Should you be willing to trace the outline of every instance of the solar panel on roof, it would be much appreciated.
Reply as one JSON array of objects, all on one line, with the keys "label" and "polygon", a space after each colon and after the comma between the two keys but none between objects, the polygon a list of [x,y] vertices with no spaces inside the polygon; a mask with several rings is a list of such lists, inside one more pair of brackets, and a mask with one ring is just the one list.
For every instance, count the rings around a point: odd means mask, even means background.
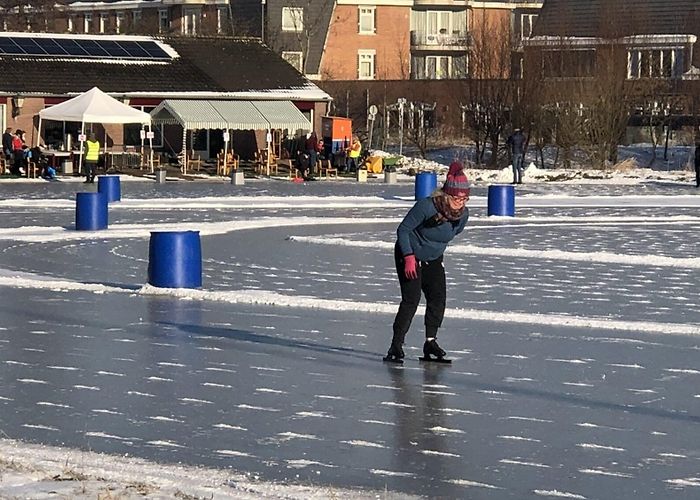
[{"label": "solar panel on roof", "polygon": [[109,56],[109,53],[100,46],[95,40],[85,39],[79,39],[75,42],[80,46],[86,51],[88,55],[96,57],[102,57]]},{"label": "solar panel on roof", "polygon": [[48,53],[46,54],[53,55],[66,55],[67,51],[64,49],[57,43],[54,40],[46,38],[38,38],[34,41]]},{"label": "solar panel on roof", "polygon": [[[128,52],[131,57],[142,58],[149,58],[150,54],[144,49],[141,46],[138,42],[131,44],[124,44],[121,42],[117,42],[126,50],[128,50]],[[126,47],[123,46],[126,45]]]},{"label": "solar panel on roof", "polygon": [[0,35],[0,54],[13,55],[72,57],[92,57],[106,59],[151,59],[168,60],[172,57],[155,41],[145,40],[120,40],[96,38],[61,38],[38,37],[34,38],[14,36],[4,36]]},{"label": "solar panel on roof", "polygon": [[143,49],[147,51],[150,56],[154,58],[165,59],[169,59],[170,57],[158,44],[152,41],[141,41],[140,44]]},{"label": "solar panel on roof", "polygon": [[14,40],[25,52],[26,54],[31,55],[46,55],[46,51],[44,50],[35,43],[33,39],[27,38],[19,38]]},{"label": "solar panel on roof", "polygon": [[11,39],[5,38],[0,38],[0,49],[3,53],[12,54],[24,54],[24,51],[16,44]]},{"label": "solar panel on roof", "polygon": [[104,50],[112,57],[129,57],[129,53],[124,49],[116,42],[111,40],[99,41],[98,45]]},{"label": "solar panel on roof", "polygon": [[55,39],[56,43],[64,49],[66,53],[72,56],[84,56],[88,55],[86,51],[73,40],[71,39]]}]

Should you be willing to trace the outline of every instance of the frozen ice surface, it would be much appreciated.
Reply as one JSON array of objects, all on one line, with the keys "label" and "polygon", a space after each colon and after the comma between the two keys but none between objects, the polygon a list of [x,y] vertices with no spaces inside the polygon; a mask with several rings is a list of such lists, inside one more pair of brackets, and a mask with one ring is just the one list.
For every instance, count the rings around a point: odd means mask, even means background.
[{"label": "frozen ice surface", "polygon": [[[407,362],[402,366],[382,364],[399,295],[391,258],[396,225],[412,203],[412,184],[254,181],[241,188],[221,183],[122,183],[122,202],[110,204],[110,229],[96,233],[73,231],[76,183],[0,183],[0,431],[0,459],[11,460],[13,448],[23,461],[44,455],[77,457],[88,451],[115,456],[110,466],[129,480],[140,466],[157,485],[179,473],[172,467],[197,467],[202,474],[191,494],[227,494],[224,490],[206,490],[228,473],[244,492],[293,497],[418,495],[445,498],[698,498],[700,446],[695,438],[700,427],[699,292],[700,198],[690,186],[663,182],[626,185],[526,185],[518,188],[515,218],[486,218],[486,185],[473,188],[469,226],[447,253],[448,310],[439,338],[454,360],[452,366],[420,365],[422,316],[417,316],[407,341]],[[178,228],[202,231],[204,286],[197,291],[146,288],[149,231]],[[12,494],[9,474],[2,472],[0,496]],[[119,465],[124,455],[148,462]]]}]

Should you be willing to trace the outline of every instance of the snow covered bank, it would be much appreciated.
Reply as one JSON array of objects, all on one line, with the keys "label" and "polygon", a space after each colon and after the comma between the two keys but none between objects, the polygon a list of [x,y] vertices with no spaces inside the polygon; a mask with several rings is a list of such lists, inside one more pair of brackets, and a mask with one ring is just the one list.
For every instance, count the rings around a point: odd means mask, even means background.
[{"label": "snow covered bank", "polygon": [[65,448],[29,444],[13,440],[0,440],[0,498],[51,498],[56,497],[76,499],[115,498],[160,498],[271,499],[316,499],[341,498],[354,500],[408,498],[405,494],[399,495],[386,492],[362,492],[332,487],[320,487],[280,484],[258,481],[253,477],[228,471],[188,466],[157,464],[146,460],[123,456],[115,456]]}]

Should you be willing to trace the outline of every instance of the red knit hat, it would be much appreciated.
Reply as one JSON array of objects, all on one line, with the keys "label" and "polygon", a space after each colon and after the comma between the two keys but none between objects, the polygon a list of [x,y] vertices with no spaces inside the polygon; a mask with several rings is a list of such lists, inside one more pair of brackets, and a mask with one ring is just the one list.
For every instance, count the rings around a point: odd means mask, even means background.
[{"label": "red knit hat", "polygon": [[445,183],[443,187],[443,192],[450,195],[460,197],[467,197],[470,193],[470,185],[467,177],[463,170],[463,165],[458,161],[453,161],[450,165]]}]

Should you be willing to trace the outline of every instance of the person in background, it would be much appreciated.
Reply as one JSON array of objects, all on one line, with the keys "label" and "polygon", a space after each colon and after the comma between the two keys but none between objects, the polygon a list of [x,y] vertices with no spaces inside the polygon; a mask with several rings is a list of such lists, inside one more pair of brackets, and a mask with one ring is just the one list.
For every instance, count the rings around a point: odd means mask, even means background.
[{"label": "person in background", "polygon": [[302,151],[298,151],[296,161],[296,168],[300,175],[303,180],[308,180],[310,177],[309,173],[310,165],[310,155],[306,152]]},{"label": "person in background", "polygon": [[357,136],[353,136],[352,142],[347,151],[347,166],[346,171],[350,173],[357,171],[359,158],[362,150],[362,146]]},{"label": "person in background", "polygon": [[435,361],[431,356],[442,362],[450,362],[443,359],[446,354],[436,341],[437,334],[443,320],[446,301],[446,283],[443,254],[449,242],[464,230],[469,214],[465,205],[469,198],[470,190],[469,183],[461,162],[453,161],[442,189],[438,189],[429,197],[417,201],[398,226],[394,254],[396,269],[401,291],[401,301],[393,325],[393,337],[385,361],[401,363],[404,357],[403,344],[423,293],[426,299],[425,326],[424,361]]},{"label": "person in background", "polygon": [[323,140],[322,139],[318,139],[317,146],[316,151],[317,149],[317,158],[319,161],[323,159],[327,159],[325,157],[325,150],[324,152],[325,145]]},{"label": "person in background", "polygon": [[523,175],[523,165],[526,141],[526,137],[520,128],[515,128],[513,133],[507,140],[507,144],[510,148],[512,160],[512,168],[514,177],[513,184],[521,184]]},{"label": "person in background", "polygon": [[25,171],[25,156],[23,150],[24,142],[22,138],[24,132],[20,129],[17,129],[12,139],[12,148],[14,161],[11,169],[10,170],[13,175],[21,176]]},{"label": "person in background", "polygon": [[3,153],[7,161],[11,160],[12,157],[13,147],[12,145],[13,139],[12,129],[8,127],[2,136],[2,143]]},{"label": "person in background", "polygon": [[695,143],[695,153],[694,164],[696,176],[696,188],[700,188],[700,136],[697,136]]},{"label": "person in background", "polygon": [[86,149],[85,154],[85,164],[86,178],[85,183],[94,183],[94,181],[97,165],[99,158],[100,144],[94,133],[91,132],[85,146]]},{"label": "person in background", "polygon": [[309,157],[309,166],[311,172],[316,172],[316,166],[318,158],[318,140],[317,136],[315,132],[311,132],[308,136],[305,142],[305,149],[306,153]]},{"label": "person in background", "polygon": [[46,180],[57,180],[56,177],[57,173],[53,166],[47,165],[42,171],[41,177],[45,179]]}]

